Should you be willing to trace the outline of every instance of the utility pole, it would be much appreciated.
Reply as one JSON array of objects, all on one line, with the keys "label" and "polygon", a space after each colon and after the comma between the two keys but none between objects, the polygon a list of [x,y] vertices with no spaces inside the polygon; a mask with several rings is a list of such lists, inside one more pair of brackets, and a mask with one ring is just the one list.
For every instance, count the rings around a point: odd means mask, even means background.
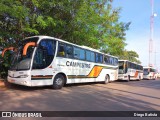
[{"label": "utility pole", "polygon": [[158,16],[156,15],[158,14],[154,13],[154,0],[151,0],[151,10],[150,23],[150,33],[149,46],[149,61],[148,66],[152,66],[153,64],[152,65],[151,60],[153,49],[153,45],[154,31],[154,17]]},{"label": "utility pole", "polygon": [[154,11],[153,13],[154,7],[154,2],[155,1],[151,0],[151,10],[150,23],[150,33],[149,46],[149,61],[148,65],[151,66],[151,58],[153,47],[153,28],[154,24],[153,26],[154,22]]},{"label": "utility pole", "polygon": [[155,63],[154,64],[155,68],[157,68],[156,63],[156,55],[157,53],[155,49]]}]

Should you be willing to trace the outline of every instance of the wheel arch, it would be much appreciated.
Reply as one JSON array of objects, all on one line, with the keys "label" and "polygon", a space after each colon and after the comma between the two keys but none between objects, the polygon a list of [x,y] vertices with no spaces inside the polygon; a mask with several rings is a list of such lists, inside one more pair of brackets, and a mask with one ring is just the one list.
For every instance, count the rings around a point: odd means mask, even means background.
[{"label": "wheel arch", "polygon": [[111,82],[110,74],[106,74],[108,77],[108,82]]},{"label": "wheel arch", "polygon": [[[105,81],[102,83],[106,84],[110,82],[110,78],[109,74],[105,74]],[[106,82],[106,76],[108,78]]]},{"label": "wheel arch", "polygon": [[54,82],[54,78],[58,75],[59,75],[59,74],[63,76],[65,80],[65,84],[64,82],[65,85],[67,82],[67,75],[65,73],[61,72],[57,73],[54,77],[53,80]]}]

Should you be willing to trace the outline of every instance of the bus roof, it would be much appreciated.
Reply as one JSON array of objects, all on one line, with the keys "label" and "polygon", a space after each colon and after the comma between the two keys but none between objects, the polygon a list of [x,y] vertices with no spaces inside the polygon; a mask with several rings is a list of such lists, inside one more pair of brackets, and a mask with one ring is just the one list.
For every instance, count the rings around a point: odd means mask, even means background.
[{"label": "bus roof", "polygon": [[133,62],[132,62],[128,60],[117,60],[120,61],[127,61],[141,66],[143,65]]},{"label": "bus roof", "polygon": [[146,69],[150,68],[155,69],[156,69],[156,68],[149,66],[145,66],[142,68]]},{"label": "bus roof", "polygon": [[113,56],[109,54],[103,53],[96,49],[91,48],[87,46],[85,46],[81,45],[83,46],[79,45],[69,42],[66,41],[58,38],[48,36],[44,36],[40,35],[38,36],[33,36],[24,38],[26,39],[35,37],[39,37],[41,39],[47,38],[52,39],[54,39],[58,41],[66,43],[72,45],[82,48],[93,51],[93,52],[97,52],[102,54],[106,54],[107,55],[118,59],[118,57],[117,56]]}]

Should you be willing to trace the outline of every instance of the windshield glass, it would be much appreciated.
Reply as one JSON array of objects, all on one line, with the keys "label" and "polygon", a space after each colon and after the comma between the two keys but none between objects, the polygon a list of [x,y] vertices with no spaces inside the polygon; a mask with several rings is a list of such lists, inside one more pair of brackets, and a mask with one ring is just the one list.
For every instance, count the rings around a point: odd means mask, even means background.
[{"label": "windshield glass", "polygon": [[30,69],[30,64],[32,56],[35,46],[28,46],[27,50],[26,55],[23,55],[23,50],[26,44],[32,42],[33,42],[37,43],[38,39],[38,37],[34,37],[32,38],[26,39],[21,42],[18,44],[18,48],[16,52],[13,53],[11,59],[12,59],[10,70],[26,70]]},{"label": "windshield glass", "polygon": [[156,72],[156,70],[152,68],[151,68],[150,72]]},{"label": "windshield glass", "polygon": [[33,67],[31,68],[36,69],[43,69],[49,66],[52,62],[55,54],[56,46],[56,41],[52,39],[42,39],[37,48],[35,54],[33,62]]},{"label": "windshield glass", "polygon": [[123,61],[119,61],[119,74],[123,74],[124,72],[124,62]]},{"label": "windshield glass", "polygon": [[143,70],[143,74],[146,75],[150,74],[149,73],[149,69],[147,68]]}]

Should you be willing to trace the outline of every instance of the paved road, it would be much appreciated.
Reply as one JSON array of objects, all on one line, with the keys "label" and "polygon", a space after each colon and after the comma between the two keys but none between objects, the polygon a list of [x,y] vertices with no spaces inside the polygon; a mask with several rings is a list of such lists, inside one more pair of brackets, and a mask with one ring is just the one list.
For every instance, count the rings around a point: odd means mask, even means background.
[{"label": "paved road", "polygon": [[0,111],[4,110],[7,111],[22,111],[20,110],[27,111],[83,111],[141,111],[145,110],[150,111],[160,111],[160,80],[143,80],[139,81],[122,82],[124,81],[113,82],[106,85],[101,83],[89,84],[82,84],[68,85],[64,87],[60,90],[54,90],[49,87],[38,87],[30,88],[22,86],[14,85],[8,85],[7,88],[3,87],[0,88]]}]

